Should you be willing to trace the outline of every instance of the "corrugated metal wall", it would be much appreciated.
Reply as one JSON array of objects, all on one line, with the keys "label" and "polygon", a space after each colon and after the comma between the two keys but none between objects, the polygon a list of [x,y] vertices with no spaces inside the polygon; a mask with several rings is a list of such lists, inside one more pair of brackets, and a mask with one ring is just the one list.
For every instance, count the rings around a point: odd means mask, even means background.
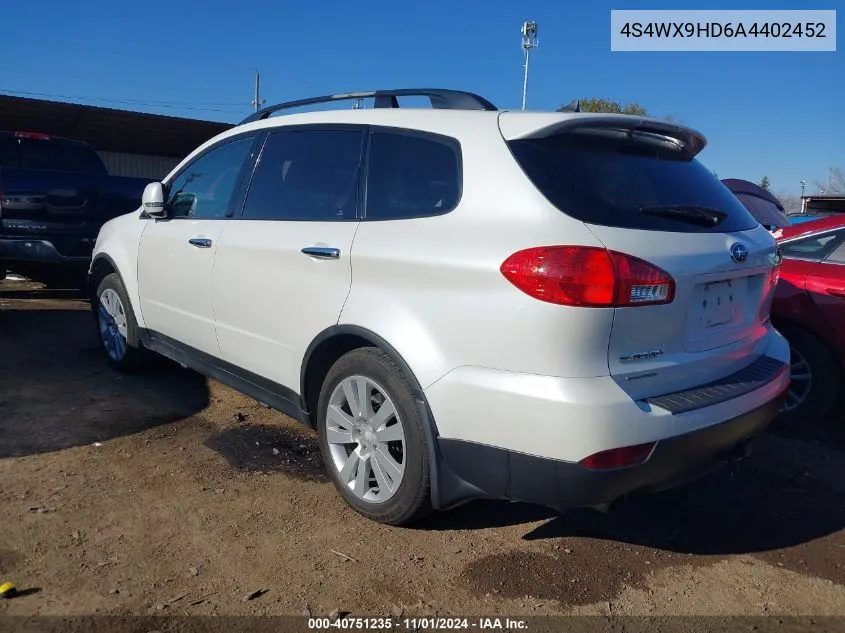
[{"label": "corrugated metal wall", "polygon": [[99,154],[111,175],[155,179],[162,179],[177,165],[180,159],[164,157],[102,151]]}]

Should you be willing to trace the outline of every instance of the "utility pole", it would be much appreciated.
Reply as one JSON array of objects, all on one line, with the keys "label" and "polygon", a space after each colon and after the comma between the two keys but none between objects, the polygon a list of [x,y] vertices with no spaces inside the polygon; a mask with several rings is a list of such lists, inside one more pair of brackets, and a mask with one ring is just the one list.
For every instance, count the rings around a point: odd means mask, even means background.
[{"label": "utility pole", "polygon": [[529,63],[530,51],[538,46],[538,34],[537,23],[533,21],[525,21],[522,27],[522,46],[524,53],[524,75],[522,99],[522,110],[526,110]]},{"label": "utility pole", "polygon": [[254,99],[252,103],[256,112],[260,109],[260,108],[267,100],[260,100],[260,76],[258,71],[256,69],[255,74],[255,78]]}]

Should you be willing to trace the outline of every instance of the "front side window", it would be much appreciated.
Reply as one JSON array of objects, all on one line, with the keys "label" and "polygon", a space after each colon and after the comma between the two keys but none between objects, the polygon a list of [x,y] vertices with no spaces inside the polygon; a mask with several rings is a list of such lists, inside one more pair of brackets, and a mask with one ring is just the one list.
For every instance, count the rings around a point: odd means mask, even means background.
[{"label": "front side window", "polygon": [[783,257],[790,258],[820,261],[826,257],[840,243],[845,234],[841,231],[813,235],[795,240],[782,244],[781,249]]},{"label": "front side window", "polygon": [[243,214],[244,219],[269,220],[302,220],[323,221],[356,218],[361,157],[364,131],[355,129],[305,129],[276,132],[268,136],[263,148],[245,200]]},{"label": "front side window", "polygon": [[452,210],[458,203],[461,191],[460,167],[458,154],[453,144],[422,136],[384,132],[374,132],[371,141],[365,218],[370,219],[398,219],[442,214]]},{"label": "front side window", "polygon": [[167,208],[170,217],[184,217],[200,219],[222,218],[226,216],[244,161],[247,157],[253,141],[253,137],[246,137],[226,143],[211,150],[189,165],[170,183]]}]

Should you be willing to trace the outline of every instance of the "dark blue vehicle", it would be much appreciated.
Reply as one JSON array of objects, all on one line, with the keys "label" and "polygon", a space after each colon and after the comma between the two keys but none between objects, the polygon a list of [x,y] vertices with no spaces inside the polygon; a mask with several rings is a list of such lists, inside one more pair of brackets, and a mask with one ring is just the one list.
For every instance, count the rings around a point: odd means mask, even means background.
[{"label": "dark blue vehicle", "polygon": [[51,287],[83,288],[93,246],[100,228],[109,219],[139,208],[143,191],[149,180],[145,179],[111,176],[94,148],[84,142],[28,132],[0,132],[0,279],[9,271],[46,284]]}]

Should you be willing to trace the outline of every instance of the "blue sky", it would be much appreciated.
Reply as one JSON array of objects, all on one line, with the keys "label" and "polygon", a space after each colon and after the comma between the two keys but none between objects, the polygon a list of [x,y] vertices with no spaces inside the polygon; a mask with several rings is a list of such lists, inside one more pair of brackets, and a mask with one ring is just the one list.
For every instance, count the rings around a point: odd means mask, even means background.
[{"label": "blue sky", "polygon": [[[0,10],[4,49],[0,61],[0,92],[23,94],[166,114],[235,122],[251,112],[254,68],[262,73],[262,96],[271,102],[335,92],[395,87],[438,86],[467,89],[482,94],[501,108],[519,108],[523,81],[519,28],[525,19],[538,21],[541,44],[532,57],[528,101],[529,109],[552,109],[581,96],[601,96],[640,103],[656,116],[671,115],[706,134],[710,143],[700,159],[721,176],[757,180],[768,174],[775,191],[798,195],[802,178],[812,192],[814,181],[826,179],[828,167],[845,165],[845,45],[839,43],[837,52],[813,53],[634,53],[610,52],[610,9],[676,9],[676,2],[590,0],[586,2],[530,1],[431,0],[427,2],[338,1],[239,3],[191,0],[104,3],[100,0],[42,0],[38,2],[4,2]],[[703,9],[839,9],[838,23],[845,8],[840,0],[814,0],[809,8],[800,0],[745,0],[739,7],[732,1],[699,0],[684,7]]]}]

